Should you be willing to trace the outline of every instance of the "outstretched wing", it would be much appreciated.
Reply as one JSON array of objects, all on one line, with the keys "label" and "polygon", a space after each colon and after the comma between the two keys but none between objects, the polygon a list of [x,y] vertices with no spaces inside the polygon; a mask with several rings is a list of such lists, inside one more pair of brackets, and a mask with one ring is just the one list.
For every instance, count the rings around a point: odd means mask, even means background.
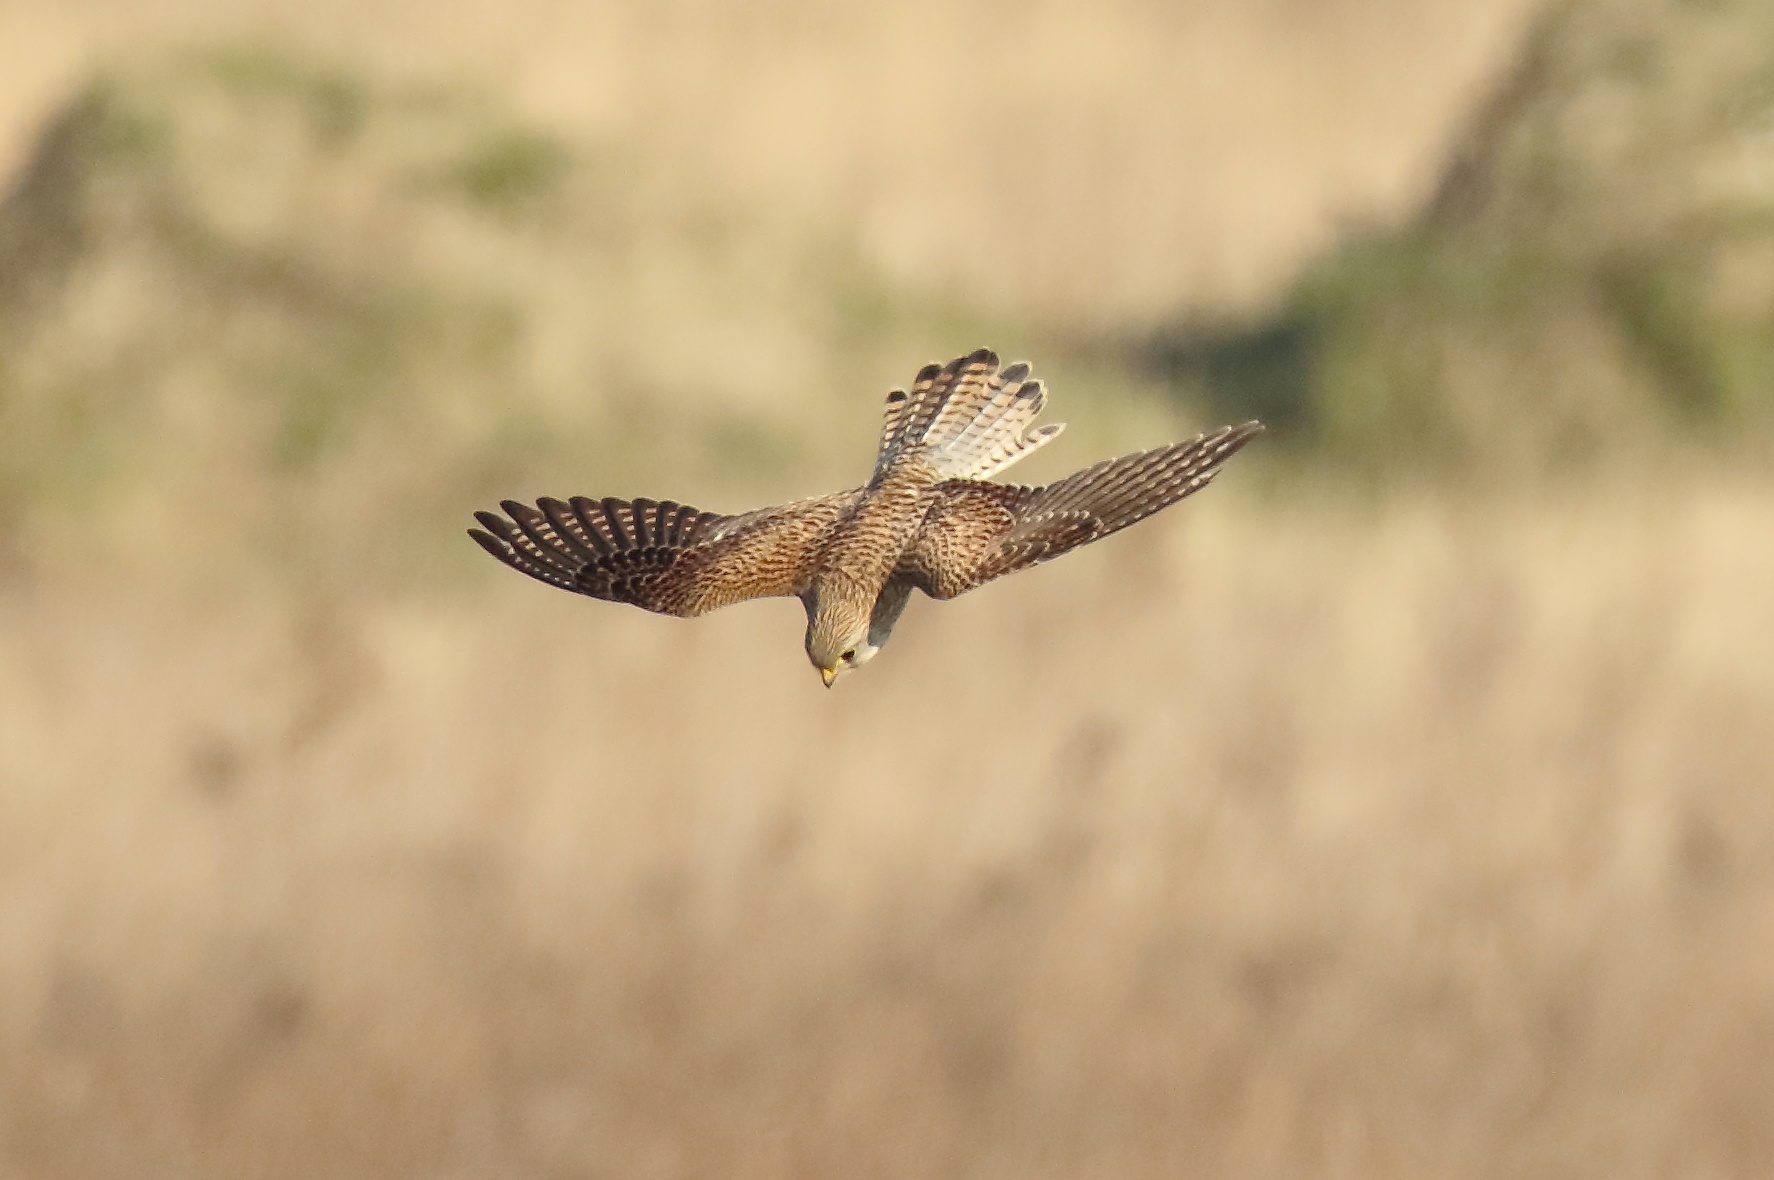
[{"label": "outstretched wing", "polygon": [[567,502],[545,497],[532,506],[508,500],[499,505],[505,514],[476,512],[481,528],[467,530],[476,542],[506,565],[552,586],[602,599],[633,604],[657,613],[688,617],[751,598],[796,595],[805,588],[811,554],[818,540],[859,494],[851,490],[734,516],[716,515],[670,501],[573,498]]},{"label": "outstretched wing", "polygon": [[1192,440],[1103,462],[1043,488],[1030,488],[954,479],[939,485],[940,496],[916,538],[897,568],[933,598],[948,599],[993,579],[1048,560],[1142,520],[1206,486],[1227,459],[1263,429],[1260,423],[1253,422],[1223,428]]}]

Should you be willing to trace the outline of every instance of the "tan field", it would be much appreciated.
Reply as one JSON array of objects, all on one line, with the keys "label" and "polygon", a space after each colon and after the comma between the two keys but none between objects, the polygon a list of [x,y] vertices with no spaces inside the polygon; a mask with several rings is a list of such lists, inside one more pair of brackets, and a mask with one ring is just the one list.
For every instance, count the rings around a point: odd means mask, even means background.
[{"label": "tan field", "polygon": [[[361,442],[292,476],[251,449],[257,403],[233,410],[204,364],[167,364],[151,455],[83,501],[52,454],[0,462],[0,1180],[135,1178],[1396,1177],[1759,1177],[1774,1143],[1774,467],[1671,453],[1519,485],[1358,482],[1263,439],[1196,500],[1126,534],[945,605],[916,600],[881,658],[827,693],[802,654],[798,603],[754,602],[687,623],[561,594],[498,569],[457,532],[487,495],[647,493],[735,509],[863,470],[883,384],[994,324],[1054,376],[1051,416],[1072,421],[1030,479],[1208,425],[1127,373],[1099,375],[1065,343],[1192,309],[1223,313],[1267,296],[1350,216],[1400,216],[1429,189],[1454,127],[1510,47],[1524,4],[1387,0],[1095,6],[797,5],[262,6],[95,2],[0,14],[0,104],[14,160],[27,158],[31,127],[94,61],[212,33],[274,35],[356,55],[381,77],[471,76],[572,137],[643,136],[653,171],[844,238],[927,310],[859,343],[858,370],[838,375],[793,266],[682,262],[728,248],[673,229],[669,281],[631,298],[536,286],[537,323],[608,313],[596,364],[538,338],[563,372],[642,373],[594,424],[805,412],[844,438],[713,433],[714,453],[638,431],[579,466],[546,448],[463,474],[450,430],[473,413],[481,370],[448,349],[416,366],[434,402],[391,400],[363,420]],[[78,315],[1,359],[0,377],[43,396],[54,354],[107,337],[108,315],[234,359],[214,309],[168,311],[131,261],[100,273]],[[294,242],[349,223],[347,242],[436,251],[377,220],[401,206],[333,181]],[[681,408],[736,339],[746,366],[823,381],[778,398],[765,378]],[[958,159],[953,184],[919,183],[920,160]],[[50,421],[0,403],[0,423]],[[463,234],[473,259],[505,247]],[[1003,169],[1034,159],[1026,189]],[[562,438],[586,425],[556,406]]]},{"label": "tan field", "polygon": [[1694,483],[1539,503],[1262,507],[1233,474],[1175,517],[951,604],[915,603],[887,654],[828,694],[802,659],[795,603],[751,604],[689,624],[588,603],[507,577],[472,595],[189,603],[106,588],[13,590],[0,634],[0,741],[4,742],[5,1169],[12,1176],[1487,1176],[1756,1175],[1774,1147],[1769,925],[1773,918],[1774,515],[1766,486]]}]

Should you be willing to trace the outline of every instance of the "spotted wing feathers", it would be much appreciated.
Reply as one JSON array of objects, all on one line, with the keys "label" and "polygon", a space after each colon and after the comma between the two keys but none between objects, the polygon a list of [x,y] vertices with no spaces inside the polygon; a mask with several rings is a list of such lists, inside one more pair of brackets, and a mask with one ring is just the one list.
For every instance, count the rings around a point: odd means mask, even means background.
[{"label": "spotted wing feathers", "polygon": [[1063,423],[1028,429],[1045,404],[1044,383],[1029,378],[1029,365],[1021,361],[1000,369],[996,353],[982,349],[944,365],[930,364],[920,371],[910,391],[895,390],[888,395],[874,481],[878,483],[898,463],[919,463],[941,479],[984,479],[1010,465],[1060,434]]},{"label": "spotted wing feathers", "polygon": [[671,501],[574,498],[565,502],[545,496],[533,506],[510,500],[500,503],[504,514],[476,512],[479,527],[468,532],[487,552],[511,567],[549,585],[601,599],[629,603],[657,613],[690,616],[744,599],[799,593],[805,581],[811,544],[856,495],[851,491],[736,516],[713,514]]},{"label": "spotted wing feathers", "polygon": [[1189,441],[1100,463],[1048,486],[1032,489],[967,480],[944,483],[941,497],[900,567],[933,597],[948,598],[1003,575],[1048,560],[1142,520],[1208,485],[1228,458],[1262,430],[1253,422],[1218,430]]}]

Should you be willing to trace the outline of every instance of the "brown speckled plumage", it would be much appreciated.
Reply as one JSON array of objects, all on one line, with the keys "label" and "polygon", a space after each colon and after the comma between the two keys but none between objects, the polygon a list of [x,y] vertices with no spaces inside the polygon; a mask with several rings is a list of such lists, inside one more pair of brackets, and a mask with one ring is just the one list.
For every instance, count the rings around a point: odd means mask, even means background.
[{"label": "brown speckled plumage", "polygon": [[685,618],[757,596],[798,596],[808,610],[807,652],[829,685],[839,673],[864,663],[884,644],[913,587],[944,600],[1122,529],[1205,487],[1224,462],[1262,429],[1256,421],[1220,429],[1192,440],[1103,462],[1045,487],[1030,488],[985,481],[1057,435],[1062,425],[1028,428],[1045,403],[1045,390],[1022,362],[1000,369],[995,353],[983,350],[920,371],[911,389],[888,394],[877,464],[868,486],[735,516],[716,515],[672,502],[542,498],[535,506],[502,501],[503,515],[480,511],[470,535],[493,556],[533,578],[567,590]]}]

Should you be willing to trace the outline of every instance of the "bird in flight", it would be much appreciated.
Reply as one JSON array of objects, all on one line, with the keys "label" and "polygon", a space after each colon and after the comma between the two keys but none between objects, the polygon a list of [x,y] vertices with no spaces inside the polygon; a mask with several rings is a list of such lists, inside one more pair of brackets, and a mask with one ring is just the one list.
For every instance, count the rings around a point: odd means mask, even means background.
[{"label": "bird in flight", "polygon": [[800,597],[807,614],[805,652],[827,686],[879,653],[915,588],[941,601],[1092,542],[1154,514],[1207,485],[1227,459],[1263,429],[1257,421],[1221,428],[1190,440],[1102,462],[1041,488],[990,482],[989,478],[1057,437],[1064,424],[1031,425],[1045,404],[1045,388],[1023,361],[1001,368],[994,352],[982,349],[943,365],[932,363],[919,372],[911,388],[888,393],[875,468],[866,486],[728,517],[670,501],[574,498],[500,503],[505,515],[479,511],[469,535],[500,562],[551,586],[672,616],[691,617],[744,600],[775,596]]}]

